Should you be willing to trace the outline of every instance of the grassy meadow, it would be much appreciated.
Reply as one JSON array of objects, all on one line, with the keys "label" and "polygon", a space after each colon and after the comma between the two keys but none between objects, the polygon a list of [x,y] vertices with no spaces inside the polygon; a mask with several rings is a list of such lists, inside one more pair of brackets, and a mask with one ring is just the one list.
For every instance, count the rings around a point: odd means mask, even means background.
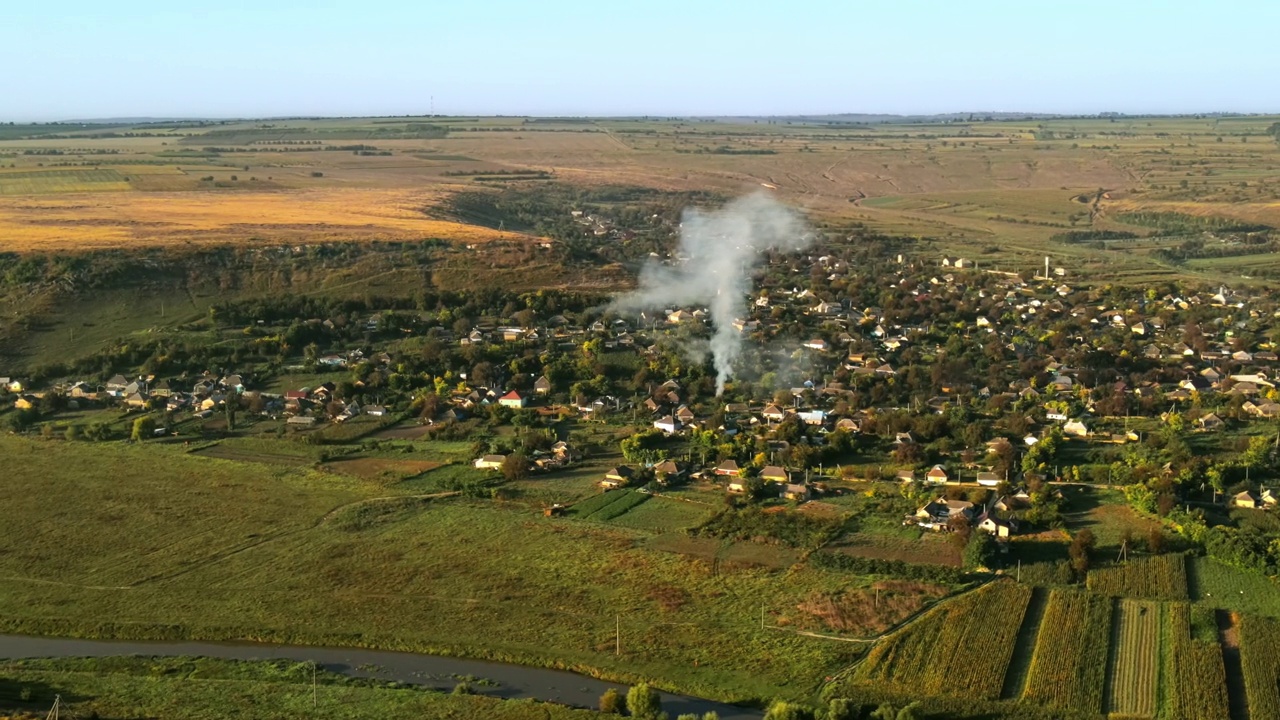
[{"label": "grassy meadow", "polygon": [[[654,532],[625,527],[626,523],[547,518],[532,510],[458,498],[365,502],[412,491],[417,480],[400,485],[284,465],[226,460],[183,453],[179,447],[60,443],[56,454],[43,442],[0,437],[0,452],[8,466],[26,469],[0,478],[0,522],[17,529],[0,540],[0,631],[93,637],[233,639],[430,651],[577,669],[626,681],[646,677],[672,689],[732,700],[810,696],[821,678],[856,658],[861,646],[761,628],[760,613],[796,615],[806,599],[847,588],[850,578],[799,566],[709,562],[694,555],[649,549],[645,542]],[[665,513],[674,524],[691,521],[683,512],[656,505],[657,513],[639,517],[637,525],[650,526]],[[620,625],[622,653],[615,656],[615,632]]]}]

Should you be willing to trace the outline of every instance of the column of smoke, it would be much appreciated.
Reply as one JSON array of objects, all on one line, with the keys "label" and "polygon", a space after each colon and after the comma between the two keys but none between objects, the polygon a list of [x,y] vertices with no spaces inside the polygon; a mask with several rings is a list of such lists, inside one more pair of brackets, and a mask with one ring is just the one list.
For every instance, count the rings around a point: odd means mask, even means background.
[{"label": "column of smoke", "polygon": [[687,209],[682,220],[679,253],[686,261],[673,267],[652,261],[641,271],[638,289],[618,299],[613,306],[622,311],[637,312],[642,310],[706,305],[714,325],[710,346],[717,375],[717,395],[723,393],[726,381],[734,375],[733,367],[742,350],[742,336],[731,324],[745,313],[752,272],[763,252],[771,250],[792,251],[806,248],[813,241],[808,229],[798,214],[761,192],[734,200],[717,210],[706,211]]}]

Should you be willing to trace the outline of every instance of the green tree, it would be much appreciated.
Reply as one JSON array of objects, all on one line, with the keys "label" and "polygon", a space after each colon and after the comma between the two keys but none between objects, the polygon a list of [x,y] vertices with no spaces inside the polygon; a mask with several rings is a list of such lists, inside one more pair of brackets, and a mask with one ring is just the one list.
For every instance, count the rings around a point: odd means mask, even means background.
[{"label": "green tree", "polygon": [[1097,543],[1093,532],[1087,528],[1081,530],[1073,537],[1072,542],[1068,549],[1072,567],[1080,578],[1084,576],[1090,565],[1090,552]]},{"label": "green tree", "polygon": [[996,555],[996,543],[989,533],[982,531],[975,531],[971,536],[963,551],[963,564],[966,569],[971,570],[990,566]]},{"label": "green tree", "polygon": [[133,423],[131,437],[133,441],[142,441],[154,436],[155,426],[155,422],[150,416],[144,416],[136,419]]},{"label": "green tree", "polygon": [[658,692],[645,683],[641,683],[632,687],[627,694],[626,705],[632,717],[641,718],[648,720],[656,720],[661,712],[661,701]]},{"label": "green tree", "polygon": [[810,720],[812,715],[808,708],[798,704],[776,700],[771,703],[764,716],[764,720]]},{"label": "green tree", "polygon": [[625,708],[623,696],[614,688],[610,688],[602,694],[599,700],[599,712],[609,714],[621,715]]},{"label": "green tree", "polygon": [[521,452],[514,452],[506,456],[501,465],[500,471],[508,481],[517,481],[525,478],[528,474],[529,465],[527,457]]}]

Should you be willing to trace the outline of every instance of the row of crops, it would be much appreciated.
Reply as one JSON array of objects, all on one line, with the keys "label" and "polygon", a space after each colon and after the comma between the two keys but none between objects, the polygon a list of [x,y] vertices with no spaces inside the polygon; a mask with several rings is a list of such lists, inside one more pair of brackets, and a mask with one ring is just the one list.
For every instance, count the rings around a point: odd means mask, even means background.
[{"label": "row of crops", "polygon": [[582,519],[604,522],[620,516],[649,499],[651,495],[633,490],[625,489],[623,490],[610,490],[573,505],[569,510],[572,515]]},{"label": "row of crops", "polygon": [[[905,629],[879,644],[860,667],[855,679],[877,684],[887,684],[898,689],[931,695],[952,694],[992,700],[999,698],[1020,625],[1031,596],[1030,587],[1010,582],[997,582],[931,610]],[[976,652],[957,652],[957,648],[974,648]]]},{"label": "row of crops", "polygon": [[1068,590],[1055,590],[1050,597],[1041,626],[1030,668],[1024,697],[1052,707],[1064,709],[1083,709],[1095,712],[1102,712],[1105,678],[1111,634],[1112,604],[1109,599],[1087,593]]},{"label": "row of crops", "polygon": [[1135,559],[1124,564],[1090,571],[1087,578],[1087,586],[1090,591],[1106,596],[1169,600],[1187,600],[1187,573],[1185,556],[1178,554],[1168,554]]},{"label": "row of crops", "polygon": [[[1280,720],[1280,620],[1254,615],[1225,614],[1204,604],[1187,602],[1187,565],[1181,554],[1139,560],[1089,576],[1089,589],[1038,589],[1035,604],[1030,586],[1000,580],[937,606],[875,646],[850,677],[851,687],[870,688],[918,697],[968,699],[977,707],[1000,698],[1023,700],[1028,711],[1035,707],[1073,717],[1080,714],[1132,718],[1223,719],[1248,716],[1252,720]],[[1239,664],[1234,654],[1238,637]]]}]

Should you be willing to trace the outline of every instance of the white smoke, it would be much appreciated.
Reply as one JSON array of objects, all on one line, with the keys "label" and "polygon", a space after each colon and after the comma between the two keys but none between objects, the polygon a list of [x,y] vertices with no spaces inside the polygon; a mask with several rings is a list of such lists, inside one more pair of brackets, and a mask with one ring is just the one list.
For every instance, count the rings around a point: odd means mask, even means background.
[{"label": "white smoke", "polygon": [[680,265],[670,266],[650,261],[640,273],[638,289],[618,299],[613,306],[624,312],[704,305],[709,308],[713,326],[710,348],[717,374],[717,396],[723,392],[726,381],[734,376],[734,363],[742,353],[742,336],[733,326],[734,319],[745,315],[751,275],[763,252],[771,250],[792,251],[806,248],[813,240],[807,225],[797,213],[761,191],[732,201],[719,209],[707,211],[687,209],[683,215],[678,254],[686,260]]}]

